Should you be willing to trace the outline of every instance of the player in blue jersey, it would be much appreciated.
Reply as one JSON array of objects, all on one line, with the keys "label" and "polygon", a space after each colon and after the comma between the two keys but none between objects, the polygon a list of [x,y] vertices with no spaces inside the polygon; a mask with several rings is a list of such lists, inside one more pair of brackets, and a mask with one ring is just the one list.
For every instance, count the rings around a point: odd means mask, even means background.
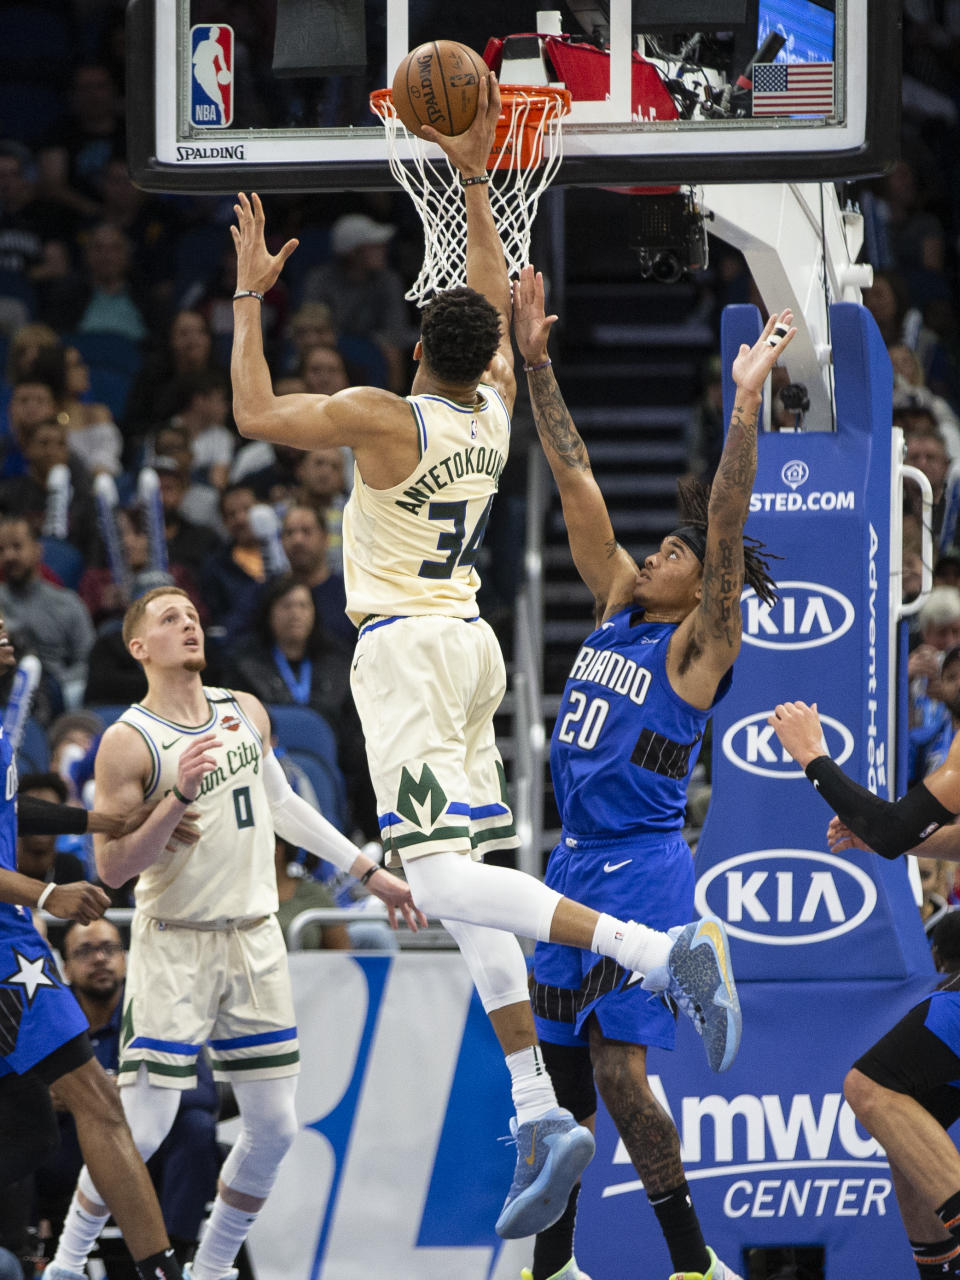
[{"label": "player in blue jersey", "polygon": [[[16,871],[17,807],[17,772],[11,744],[0,727],[0,777],[5,785],[0,801],[0,1173],[0,1189],[26,1176],[44,1160],[60,1139],[48,1087],[55,1083],[59,1098],[75,1117],[80,1145],[114,1214],[143,1280],[179,1280],[180,1269],[171,1250],[152,1183],[134,1145],[113,1084],[93,1055],[86,1017],[60,977],[51,950],[34,925],[30,908],[43,908],[59,918],[88,923],[103,915],[110,901],[102,889],[85,881],[63,885],[41,883]],[[147,806],[125,820],[36,799],[22,806],[20,829],[26,833],[125,832],[147,817]],[[15,663],[13,650],[0,619],[0,673]],[[194,835],[184,823],[179,836],[192,842]]]},{"label": "player in blue jersey", "polygon": [[[687,786],[708,718],[728,689],[740,642],[740,595],[745,579],[765,601],[775,598],[763,558],[743,533],[756,466],[757,421],[764,382],[794,332],[788,310],[770,319],[753,349],[742,345],[732,371],[738,394],[712,490],[693,485],[681,489],[681,523],[640,566],[618,544],[584,446],[560,394],[546,349],[555,316],[546,316],[542,277],[528,266],[514,288],[514,331],[525,365],[537,430],[559,489],[574,562],[595,599],[595,625],[572,663],[551,744],[551,768],[563,836],[550,856],[547,884],[595,909],[669,931],[695,914],[692,853],[682,838]],[[737,1279],[705,1244],[687,1187],[676,1128],[652,1093],[646,1075],[646,1046],[674,1047],[674,1017],[665,1002],[649,998],[657,976],[635,985],[621,966],[588,952],[550,942],[536,947],[532,999],[543,1052],[560,1102],[583,1123],[592,1124],[598,1087],[657,1214],[677,1278]],[[560,1220],[537,1237],[531,1280],[582,1278],[573,1255],[577,1188]],[[691,953],[719,927],[705,919],[694,932]],[[732,1050],[712,1064],[721,1071],[731,1064]]]}]

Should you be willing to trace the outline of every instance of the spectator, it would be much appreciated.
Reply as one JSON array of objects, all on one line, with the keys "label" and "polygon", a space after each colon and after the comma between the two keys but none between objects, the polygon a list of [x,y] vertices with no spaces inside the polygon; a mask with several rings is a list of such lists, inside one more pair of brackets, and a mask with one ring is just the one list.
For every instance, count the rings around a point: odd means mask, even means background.
[{"label": "spectator", "polygon": [[281,541],[293,575],[310,588],[317,618],[325,628],[352,649],[356,639],[356,631],[346,614],[346,598],[343,576],[332,569],[328,556],[328,539],[323,515],[314,507],[297,503],[286,510],[281,527]]},{"label": "spectator", "polygon": [[[276,914],[286,942],[292,921],[304,911],[314,908],[330,908],[336,905],[328,889],[305,870],[304,865],[296,860],[297,849],[276,835],[276,867],[279,907]],[[350,949],[351,941],[345,924],[325,924],[318,921],[306,924],[300,933],[299,950],[325,949]]]},{"label": "spectator", "polygon": [[[147,1165],[157,1190],[172,1245],[182,1258],[197,1241],[207,1203],[214,1197],[221,1158],[216,1136],[219,1099],[209,1066],[201,1053],[197,1063],[198,1086],[183,1093],[172,1130]],[[68,924],[61,943],[64,975],[90,1023],[90,1035],[94,1053],[108,1074],[117,1075],[126,964],[121,935],[114,924],[104,918],[88,925]],[[51,1221],[56,1239],[83,1163],[72,1117],[62,1110],[59,1114],[61,1149],[36,1172],[39,1215]]]},{"label": "spectator", "polygon": [[[123,614],[130,601],[124,593],[124,584],[116,582],[111,568],[92,566],[86,569],[78,586],[78,594],[86,606],[94,624],[98,629],[110,621],[122,621]],[[117,526],[127,565],[132,576],[133,596],[137,595],[157,584],[157,576],[151,573],[149,540],[146,531],[145,517],[141,508],[134,506],[117,512]],[[165,577],[187,592],[198,611],[202,622],[207,618],[207,612],[194,581],[182,565],[170,562]]]},{"label": "spectator", "polygon": [[55,133],[38,154],[40,188],[42,195],[87,218],[100,216],[102,210],[102,199],[99,187],[103,172],[112,156],[124,154],[126,140],[122,101],[112,74],[107,66],[94,63],[76,65],[71,79],[69,117],[58,124]]},{"label": "spectator", "polygon": [[[0,481],[0,512],[25,518],[38,534],[44,529],[48,502],[48,481],[51,470],[56,466],[66,466],[69,472],[71,492],[67,513],[66,539],[85,561],[95,554],[98,544],[98,534],[89,473],[82,462],[69,454],[66,429],[53,417],[21,431],[21,445],[26,467],[24,475]],[[78,563],[75,584],[83,565]],[[75,553],[71,553],[63,563],[68,563]]]},{"label": "spectator", "polygon": [[81,459],[92,474],[103,472],[113,476],[119,475],[121,467],[122,437],[108,405],[91,400],[90,370],[80,351],[76,347],[70,346],[64,350],[65,380],[64,392],[58,403],[58,419],[67,427],[69,451]]},{"label": "spectator", "polygon": [[[58,836],[51,834],[17,835],[17,871],[45,883],[66,884],[88,879],[87,869],[82,859],[71,852],[57,850]],[[31,796],[50,803],[65,804],[68,799],[68,788],[58,772],[51,771],[44,773],[27,773],[20,778],[17,790],[18,797]]]},{"label": "spectator", "polygon": [[937,587],[932,590],[917,614],[921,642],[911,652],[908,661],[908,678],[910,682],[910,715],[908,775],[911,785],[923,779],[943,758],[953,736],[952,716],[946,698],[952,703],[960,688],[960,591],[950,587]]},{"label": "spectator", "polygon": [[164,348],[147,359],[135,378],[128,397],[122,429],[126,439],[141,438],[150,430],[169,420],[177,410],[175,386],[177,378],[185,374],[220,368],[213,356],[212,339],[207,319],[196,311],[179,310],[172,320]]},{"label": "spectator", "polygon": [[0,585],[0,611],[10,632],[15,631],[28,640],[46,670],[60,685],[67,706],[76,706],[86,680],[88,656],[94,639],[93,627],[85,606],[74,592],[45,581],[38,572],[42,551],[39,541],[27,520],[17,515],[0,518],[0,564],[5,580]]},{"label": "spectator", "polygon": [[917,860],[922,892],[920,911],[925,932],[929,940],[938,923],[953,909],[948,901],[953,881],[954,867],[952,862],[919,856]]},{"label": "spectator", "polygon": [[234,674],[229,683],[254,694],[267,704],[306,706],[322,715],[333,729],[337,739],[338,761],[345,780],[353,827],[361,828],[368,840],[379,836],[375,802],[365,759],[361,726],[350,692],[350,650],[318,623],[309,587],[290,573],[272,579],[261,593],[250,636],[236,646],[232,655]]},{"label": "spectator", "polygon": [[41,307],[46,284],[68,274],[70,264],[68,243],[75,230],[75,218],[60,206],[37,198],[35,165],[32,154],[24,145],[12,140],[0,141],[0,271],[8,274],[7,291],[0,306],[0,331],[10,332],[31,319],[32,308]]},{"label": "spectator", "polygon": [[895,343],[887,349],[894,369],[894,410],[906,409],[913,405],[929,409],[937,426],[944,438],[951,460],[960,459],[960,420],[947,400],[940,396],[933,394],[925,384],[923,369],[915,352],[905,344]]},{"label": "spectator", "polygon": [[290,343],[290,354],[284,366],[288,371],[299,370],[307,353],[316,346],[336,347],[337,335],[330,306],[320,302],[306,302],[301,305],[291,318],[288,327]]},{"label": "spectator", "polygon": [[401,279],[387,264],[386,247],[396,229],[391,225],[379,224],[365,214],[353,213],[338,218],[331,230],[332,261],[313,268],[307,275],[304,287],[304,300],[325,302],[330,309],[334,326],[340,334],[369,338],[376,342],[387,360],[389,388],[400,393],[405,392],[407,379],[404,358],[417,337],[410,324]]},{"label": "spectator", "polygon": [[4,477],[20,476],[26,471],[27,465],[23,450],[24,438],[38,423],[55,419],[57,410],[55,391],[49,383],[29,373],[24,373],[14,386],[8,406],[8,432],[6,442],[6,449],[0,474]]},{"label": "spectator", "polygon": [[[184,513],[184,507],[196,489],[208,490],[206,486],[194,486],[189,483],[189,469],[168,455],[151,460],[159,476],[160,493],[164,516],[169,563],[181,563],[198,583],[206,563],[221,550],[224,541],[209,524],[197,522]],[[194,498],[190,505],[191,512],[196,508],[199,498]],[[217,523],[221,520],[217,511]]]},{"label": "spectator", "polygon": [[345,470],[345,456],[352,462],[352,452],[337,446],[311,450],[299,456],[296,475],[298,483],[297,499],[299,504],[312,508],[320,513],[327,533],[327,560],[331,569],[338,574],[342,573],[342,522],[347,490]]},{"label": "spectator", "polygon": [[208,481],[199,477],[196,465],[194,448],[188,428],[181,423],[172,422],[157,430],[146,450],[147,463],[160,473],[176,472],[183,477],[185,488],[178,502],[179,513],[195,524],[202,525],[214,531],[221,540],[225,532],[220,518],[219,507],[220,492]]},{"label": "spectator", "polygon": [[243,446],[235,456],[230,473],[230,483],[244,482],[253,488],[259,500],[284,509],[296,498],[298,488],[298,467],[305,454],[298,448],[282,445],[273,445],[263,441],[253,441]]},{"label": "spectator", "polygon": [[954,909],[944,914],[933,928],[931,938],[931,951],[937,971],[951,976],[960,971],[960,913]]},{"label": "spectator", "polygon": [[48,311],[47,318],[60,330],[75,330],[88,333],[111,333],[142,343],[149,335],[149,305],[131,275],[132,246],[128,236],[119,228],[103,222],[98,224],[87,234],[84,247],[84,274],[77,279],[75,288],[63,298],[59,312]]},{"label": "spectator", "polygon": [[240,437],[225,425],[230,419],[228,379],[217,370],[204,370],[179,375],[176,388],[178,407],[171,424],[185,429],[192,454],[192,476],[220,492],[226,486],[233,456]]},{"label": "spectator", "polygon": [[716,468],[722,450],[724,435],[722,364],[721,358],[715,355],[709,357],[702,366],[702,390],[699,398],[691,410],[685,427],[688,472],[695,478],[708,483]]},{"label": "spectator", "polygon": [[299,371],[308,394],[329,396],[347,388],[351,383],[344,358],[335,346],[321,345],[307,350],[303,356]]},{"label": "spectator", "polygon": [[[934,543],[937,548],[944,548],[955,541],[957,530],[957,513],[952,511],[953,503],[947,503],[947,480],[949,468],[949,459],[943,438],[935,426],[928,424],[924,428],[911,431],[905,438],[906,448],[905,460],[907,464],[916,467],[926,475],[930,482],[933,493],[932,522]],[[921,411],[914,411],[915,419]]]},{"label": "spectator", "polygon": [[257,606],[260,589],[267,576],[260,548],[249,522],[249,514],[256,501],[254,491],[244,483],[227,487],[221,496],[220,511],[228,536],[228,544],[207,560],[202,573],[200,585],[202,595],[210,611],[212,625],[208,632],[208,641],[218,635],[227,650],[235,643],[249,625]]}]

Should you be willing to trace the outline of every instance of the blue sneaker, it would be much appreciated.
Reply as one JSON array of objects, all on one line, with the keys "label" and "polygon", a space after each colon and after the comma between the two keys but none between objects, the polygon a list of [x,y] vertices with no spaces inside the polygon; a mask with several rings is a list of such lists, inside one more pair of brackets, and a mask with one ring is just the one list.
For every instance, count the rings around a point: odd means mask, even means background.
[{"label": "blue sneaker", "polygon": [[44,1270],[42,1274],[50,1280],[86,1280],[86,1273],[85,1269],[78,1273],[71,1270],[61,1265],[51,1261]]},{"label": "blue sneaker", "polygon": [[721,920],[708,916],[680,928],[668,957],[669,983],[665,991],[692,1021],[702,1038],[710,1067],[716,1072],[724,1072],[732,1065],[739,1048],[742,1026],[741,1010],[730,963],[727,935]]},{"label": "blue sneaker", "polygon": [[517,1162],[513,1181],[495,1227],[497,1234],[505,1239],[520,1238],[534,1235],[555,1223],[566,1207],[570,1192],[594,1154],[595,1142],[590,1131],[576,1122],[570,1112],[561,1108],[554,1108],[539,1119],[518,1126],[515,1118],[510,1120],[511,1132],[518,1148]]}]

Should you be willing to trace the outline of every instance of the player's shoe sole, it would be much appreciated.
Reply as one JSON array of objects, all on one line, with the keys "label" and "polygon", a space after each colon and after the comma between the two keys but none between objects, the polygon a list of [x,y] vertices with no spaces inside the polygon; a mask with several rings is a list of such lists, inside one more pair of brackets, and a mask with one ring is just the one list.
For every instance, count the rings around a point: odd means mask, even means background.
[{"label": "player's shoe sole", "polygon": [[667,992],[693,1021],[703,1039],[709,1064],[715,1072],[724,1072],[731,1066],[738,1052],[742,1029],[741,1009],[729,960],[729,945],[723,923],[714,917],[706,917],[683,927],[674,943],[667,961],[671,981]]},{"label": "player's shoe sole", "polygon": [[[589,1276],[578,1267],[575,1258],[571,1258],[566,1265],[547,1279],[550,1280],[590,1280]],[[533,1274],[531,1270],[524,1267],[521,1272],[521,1280],[533,1280]]]},{"label": "player's shoe sole", "polygon": [[536,1234],[555,1223],[566,1207],[570,1192],[594,1154],[595,1142],[590,1131],[576,1122],[567,1110],[556,1108],[537,1121],[525,1123],[517,1128],[514,1120],[511,1124],[518,1150],[517,1163],[513,1181],[495,1228],[498,1235],[506,1239],[522,1238]]}]

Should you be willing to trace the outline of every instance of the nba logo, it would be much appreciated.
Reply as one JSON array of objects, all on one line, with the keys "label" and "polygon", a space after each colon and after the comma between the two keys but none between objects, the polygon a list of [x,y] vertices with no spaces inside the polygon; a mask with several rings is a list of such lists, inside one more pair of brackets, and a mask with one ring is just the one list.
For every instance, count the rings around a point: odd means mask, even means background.
[{"label": "nba logo", "polygon": [[211,128],[225,128],[233,123],[233,94],[234,30],[228,25],[200,24],[191,28],[191,82],[190,119],[192,125]]}]

